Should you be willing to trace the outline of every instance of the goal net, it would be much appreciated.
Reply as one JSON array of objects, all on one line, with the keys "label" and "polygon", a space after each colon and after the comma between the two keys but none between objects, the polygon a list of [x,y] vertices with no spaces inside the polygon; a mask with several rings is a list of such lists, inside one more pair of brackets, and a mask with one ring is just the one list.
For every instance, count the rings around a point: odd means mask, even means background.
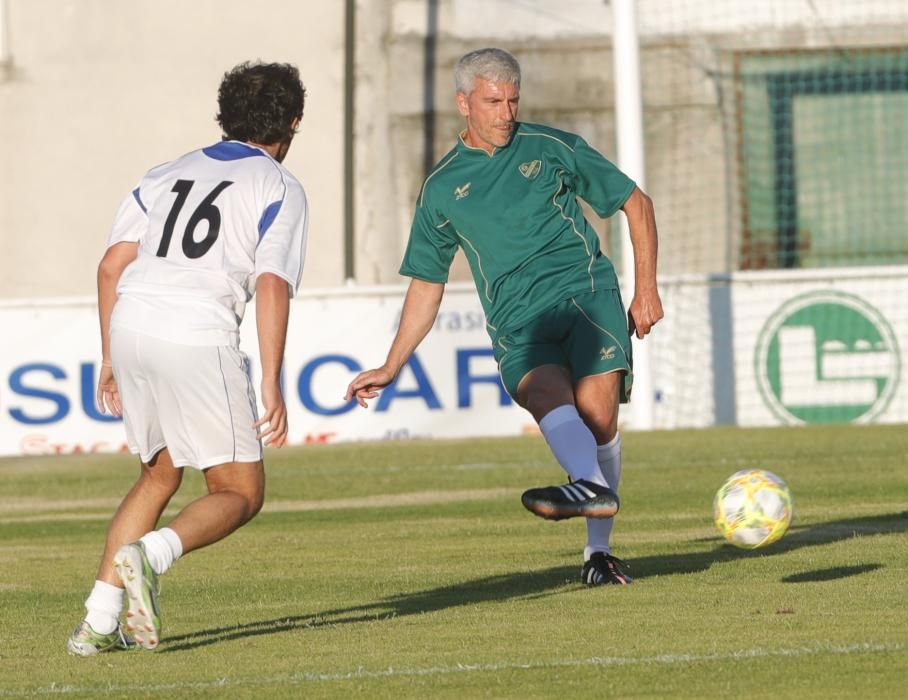
[{"label": "goal net", "polygon": [[667,316],[651,339],[656,427],[908,421],[908,392],[901,391],[908,349],[908,158],[908,4],[898,0],[768,0],[758,3],[729,0],[639,0],[637,4],[646,163],[646,189],[655,202],[660,232],[660,272]]}]

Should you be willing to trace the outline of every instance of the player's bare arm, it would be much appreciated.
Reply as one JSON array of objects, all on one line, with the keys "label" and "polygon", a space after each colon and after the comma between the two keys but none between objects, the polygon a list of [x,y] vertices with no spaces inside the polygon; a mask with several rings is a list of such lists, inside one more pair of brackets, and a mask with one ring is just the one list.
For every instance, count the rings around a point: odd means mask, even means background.
[{"label": "player's bare arm", "polygon": [[283,359],[289,314],[290,289],[288,283],[279,276],[265,272],[256,281],[256,319],[262,370],[261,390],[264,413],[254,426],[259,429],[258,438],[264,440],[266,445],[279,448],[286,443],[288,434],[287,412],[280,385],[280,375]]},{"label": "player's bare arm", "polygon": [[345,397],[347,401],[355,397],[358,403],[363,407],[367,406],[366,399],[376,398],[379,390],[391,383],[434,324],[444,292],[444,284],[425,281],[413,278],[409,286],[405,299],[398,330],[383,367],[362,372],[349,384]]},{"label": "player's bare arm", "polygon": [[109,330],[111,314],[117,298],[117,286],[124,269],[137,257],[138,243],[132,242],[120,242],[108,248],[99,265],[97,275],[98,300],[102,353],[102,363],[96,396],[99,409],[103,412],[108,411],[111,415],[118,416],[122,415],[122,406],[120,402],[119,393],[112,369],[110,350],[110,334]]},{"label": "player's bare arm", "polygon": [[657,289],[656,272],[658,241],[654,210],[652,200],[637,187],[622,207],[628,221],[631,241],[634,253],[635,275],[634,295],[628,310],[630,330],[642,339],[664,315],[661,300]]}]

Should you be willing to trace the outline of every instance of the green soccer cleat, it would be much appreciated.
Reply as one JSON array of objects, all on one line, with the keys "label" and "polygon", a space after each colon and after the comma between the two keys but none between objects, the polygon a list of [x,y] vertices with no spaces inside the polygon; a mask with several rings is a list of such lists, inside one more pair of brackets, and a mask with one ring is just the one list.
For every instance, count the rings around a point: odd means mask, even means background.
[{"label": "green soccer cleat", "polygon": [[101,634],[95,631],[86,620],[82,620],[67,642],[67,652],[72,655],[87,657],[110,651],[127,650],[134,648],[135,644],[129,641],[124,635],[121,627],[108,634]]},{"label": "green soccer cleat", "polygon": [[138,645],[145,649],[152,650],[156,648],[160,639],[161,621],[157,605],[157,600],[160,590],[157,574],[153,570],[146,556],[144,546],[141,541],[121,546],[115,556],[114,565],[126,591],[128,602],[128,608],[126,620],[126,628]]}]

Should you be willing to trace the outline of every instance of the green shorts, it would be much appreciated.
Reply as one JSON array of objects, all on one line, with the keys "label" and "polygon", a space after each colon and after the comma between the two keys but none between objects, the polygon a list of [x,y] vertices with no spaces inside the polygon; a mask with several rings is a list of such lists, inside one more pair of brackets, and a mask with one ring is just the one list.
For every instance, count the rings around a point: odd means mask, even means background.
[{"label": "green shorts", "polygon": [[549,364],[561,365],[567,368],[575,385],[583,377],[617,371],[625,374],[619,398],[623,404],[629,400],[633,378],[632,371],[632,351],[627,318],[618,290],[605,290],[580,294],[565,300],[539,315],[519,329],[501,334],[491,333],[494,351],[504,385],[509,394],[516,398],[517,388],[522,378],[534,368]]}]

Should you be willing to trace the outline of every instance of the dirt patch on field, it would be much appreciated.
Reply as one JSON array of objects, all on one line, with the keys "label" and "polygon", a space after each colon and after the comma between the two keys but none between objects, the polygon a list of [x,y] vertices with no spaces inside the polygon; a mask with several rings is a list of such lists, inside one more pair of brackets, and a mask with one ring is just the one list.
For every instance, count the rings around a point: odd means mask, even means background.
[{"label": "dirt patch on field", "polygon": [[512,489],[497,488],[493,489],[482,489],[443,491],[428,491],[326,500],[273,500],[265,504],[263,510],[267,512],[291,512],[392,507],[415,505],[424,505],[477,500],[487,500],[514,495],[519,493]]},{"label": "dirt patch on field", "polygon": [[4,516],[14,513],[25,513],[58,512],[72,510],[107,508],[114,509],[119,505],[120,499],[114,498],[72,499],[49,499],[45,497],[21,497],[17,498],[0,498],[0,515]]},{"label": "dirt patch on field", "polygon": [[[519,492],[512,489],[495,488],[445,491],[428,491],[321,500],[273,500],[266,502],[263,511],[271,513],[384,508],[495,499],[501,497],[516,496]],[[109,520],[119,504],[119,499],[60,499],[21,498],[17,499],[0,499],[0,524],[39,522]],[[176,512],[172,504],[165,516]]]}]

